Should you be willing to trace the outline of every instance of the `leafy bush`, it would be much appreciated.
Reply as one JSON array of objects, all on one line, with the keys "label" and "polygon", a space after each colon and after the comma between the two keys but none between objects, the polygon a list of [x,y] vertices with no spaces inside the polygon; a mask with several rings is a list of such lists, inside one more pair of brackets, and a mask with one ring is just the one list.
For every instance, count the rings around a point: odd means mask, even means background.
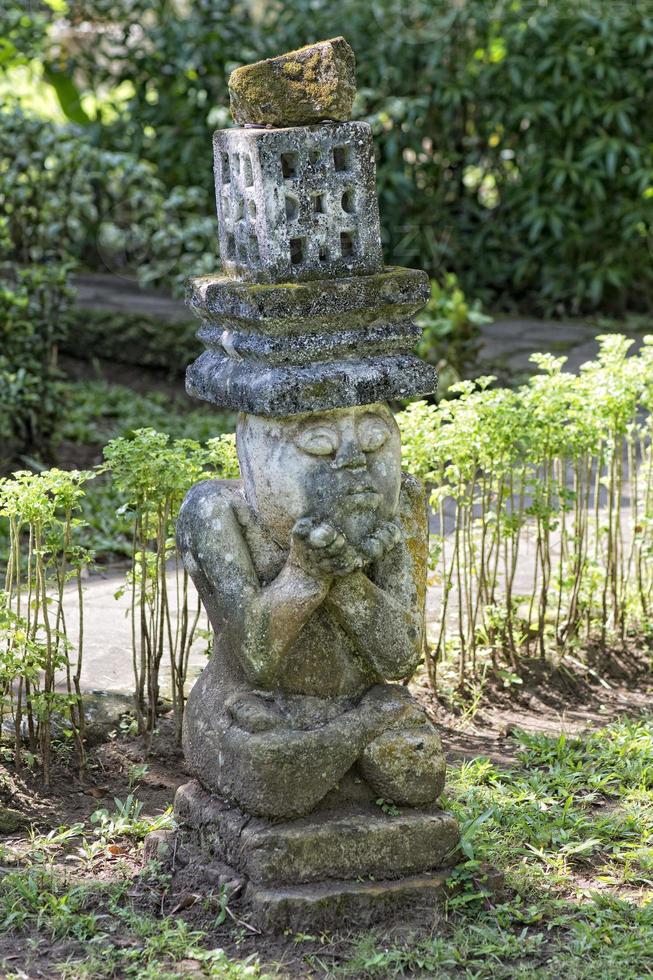
[{"label": "leafy bush", "polygon": [[204,348],[196,336],[198,325],[197,320],[190,318],[186,321],[166,320],[148,315],[79,308],[71,311],[67,317],[67,332],[62,344],[62,350],[75,357],[88,359],[103,358],[114,362],[166,370],[170,376],[182,377],[188,364],[201,354]]},{"label": "leafy bush", "polygon": [[648,305],[653,291],[653,271],[649,247],[653,202],[650,180],[653,140],[647,84],[653,68],[653,22],[648,5],[550,0],[534,5],[503,0],[427,5],[381,0],[371,6],[352,0],[335,5],[324,0],[302,0],[291,5],[234,5],[226,0],[206,0],[183,7],[163,0],[79,0],[70,4],[69,23],[96,23],[98,31],[72,32],[67,65],[90,91],[110,90],[93,133],[103,148],[133,151],[153,164],[166,188],[201,186],[200,215],[213,213],[209,131],[228,122],[226,76],[235,65],[297,46],[309,39],[345,32],[358,57],[358,114],[371,122],[377,138],[379,188],[387,258],[394,262],[419,265],[437,274],[444,268],[455,271],[467,293],[494,299],[505,297],[549,311]]},{"label": "leafy bush", "polygon": [[62,312],[70,297],[65,266],[32,266],[28,269],[0,270],[0,306],[0,473],[20,452],[40,452],[48,446],[55,430],[62,399],[60,380],[57,368],[57,352],[62,333]]},{"label": "leafy bush", "polygon": [[[105,470],[109,472],[115,488],[123,497],[133,525],[131,567],[125,586],[130,591],[133,622],[133,663],[135,683],[135,701],[139,730],[153,732],[159,703],[159,672],[164,653],[169,655],[177,736],[180,742],[189,656],[198,628],[202,610],[198,598],[191,600],[188,573],[180,564],[175,544],[174,526],[183,498],[193,484],[213,475],[233,476],[234,436],[224,436],[209,440],[206,447],[191,439],[170,440],[169,436],[152,429],[138,429],[129,436],[114,439],[104,448]],[[173,587],[168,582],[172,563]]]},{"label": "leafy bush", "polygon": [[[640,355],[627,357],[631,341],[620,335],[599,336],[600,354],[576,375],[563,372],[564,359],[542,354],[531,356],[541,372],[517,390],[491,388],[492,377],[462,382],[451,390],[460,397],[433,406],[418,401],[398,416],[408,468],[434,486],[430,499],[439,523],[434,539],[434,566],[442,597],[434,643],[427,662],[434,681],[438,663],[455,652],[461,685],[489,662],[512,683],[522,654],[563,656],[593,637],[605,648],[612,639],[623,644],[628,631],[647,630],[653,606],[653,467],[650,460],[653,425],[648,412],[653,401],[653,337],[646,337]],[[531,587],[519,595],[515,581],[519,557],[531,536],[536,541]]]},{"label": "leafy bush", "polygon": [[452,384],[460,380],[461,371],[469,365],[477,349],[478,328],[492,320],[482,313],[479,300],[468,303],[455,275],[447,274],[442,283],[431,279],[431,295],[425,308],[416,319],[422,330],[422,335],[416,347],[416,354],[438,368],[438,397],[442,397]]},{"label": "leafy bush", "polygon": [[0,113],[0,140],[3,146],[3,160],[0,170],[0,198],[4,216],[0,221],[0,238],[6,258],[14,263],[57,262],[107,268],[119,275],[138,275],[143,283],[164,278],[179,289],[188,274],[213,271],[217,263],[213,242],[216,238],[212,208],[206,210],[205,195],[194,186],[166,189],[151,163],[141,161],[131,153],[104,150],[95,145],[87,132],[73,126],[61,126],[28,115],[11,105]]},{"label": "leafy bush", "polygon": [[[63,731],[74,739],[81,765],[84,758],[84,718],[80,684],[83,645],[82,570],[92,561],[92,554],[78,541],[81,522],[77,514],[91,472],[53,470],[40,474],[23,471],[0,483],[0,514],[9,525],[9,548],[5,586],[0,596],[0,721],[9,713],[15,736],[15,762],[20,767],[22,752],[22,724],[26,721],[31,753],[39,752],[43,766],[45,784],[49,781],[54,722],[57,715],[64,715],[67,725]],[[76,583],[79,606],[76,642],[70,640],[71,616],[65,606],[65,587],[71,580]],[[58,690],[56,682],[64,675],[64,691]]]},{"label": "leafy bush", "polygon": [[190,400],[176,399],[158,392],[140,394],[125,386],[99,381],[65,383],[62,388],[66,407],[56,434],[61,438],[79,444],[94,444],[101,446],[111,439],[127,435],[132,430],[143,428],[154,428],[176,439],[187,438],[203,442],[235,429],[236,416],[232,413],[218,411],[212,406],[202,405],[192,408]]}]

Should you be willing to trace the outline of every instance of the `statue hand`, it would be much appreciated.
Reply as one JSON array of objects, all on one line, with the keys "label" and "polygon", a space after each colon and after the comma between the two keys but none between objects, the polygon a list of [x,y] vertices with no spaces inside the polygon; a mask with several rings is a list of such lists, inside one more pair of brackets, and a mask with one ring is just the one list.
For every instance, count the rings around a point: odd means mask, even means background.
[{"label": "statue hand", "polygon": [[401,536],[401,532],[399,526],[392,522],[385,522],[377,527],[374,531],[368,538],[361,542],[360,549],[364,556],[369,560],[374,561],[378,561],[398,543]]},{"label": "statue hand", "polygon": [[297,521],[293,529],[289,561],[296,561],[304,570],[315,577],[326,578],[346,576],[364,564],[362,558],[348,542],[344,535],[326,522],[306,517]]}]

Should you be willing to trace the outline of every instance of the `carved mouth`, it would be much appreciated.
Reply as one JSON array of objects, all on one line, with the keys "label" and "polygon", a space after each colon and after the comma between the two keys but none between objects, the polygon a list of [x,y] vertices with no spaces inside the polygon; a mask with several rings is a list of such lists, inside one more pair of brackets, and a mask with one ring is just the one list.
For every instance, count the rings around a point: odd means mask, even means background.
[{"label": "carved mouth", "polygon": [[382,499],[380,494],[370,489],[353,489],[355,490],[346,491],[344,495],[350,504],[373,508],[379,505]]}]

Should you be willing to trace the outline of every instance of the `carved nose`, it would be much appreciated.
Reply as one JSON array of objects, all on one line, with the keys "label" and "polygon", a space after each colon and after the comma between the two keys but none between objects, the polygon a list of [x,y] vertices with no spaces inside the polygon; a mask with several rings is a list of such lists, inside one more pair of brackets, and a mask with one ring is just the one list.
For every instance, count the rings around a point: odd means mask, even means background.
[{"label": "carved nose", "polygon": [[335,467],[339,469],[342,468],[356,469],[365,467],[366,463],[365,455],[360,449],[354,440],[348,441],[342,443],[336,455],[334,462]]}]

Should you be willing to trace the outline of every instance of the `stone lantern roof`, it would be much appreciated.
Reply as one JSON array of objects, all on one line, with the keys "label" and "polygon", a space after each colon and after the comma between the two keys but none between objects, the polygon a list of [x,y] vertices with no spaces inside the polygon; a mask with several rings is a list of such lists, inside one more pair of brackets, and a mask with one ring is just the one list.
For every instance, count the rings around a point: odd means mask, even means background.
[{"label": "stone lantern roof", "polygon": [[336,38],[235,70],[230,79],[232,111],[239,126],[214,134],[214,168],[222,276],[195,277],[189,281],[188,301],[204,322],[198,334],[208,349],[187,371],[187,391],[224,408],[271,416],[288,415],[428,394],[437,386],[436,372],[412,353],[420,331],[411,319],[429,297],[429,281],[425,272],[383,267],[372,134],[367,123],[348,121],[355,92],[354,54],[344,38]]}]

